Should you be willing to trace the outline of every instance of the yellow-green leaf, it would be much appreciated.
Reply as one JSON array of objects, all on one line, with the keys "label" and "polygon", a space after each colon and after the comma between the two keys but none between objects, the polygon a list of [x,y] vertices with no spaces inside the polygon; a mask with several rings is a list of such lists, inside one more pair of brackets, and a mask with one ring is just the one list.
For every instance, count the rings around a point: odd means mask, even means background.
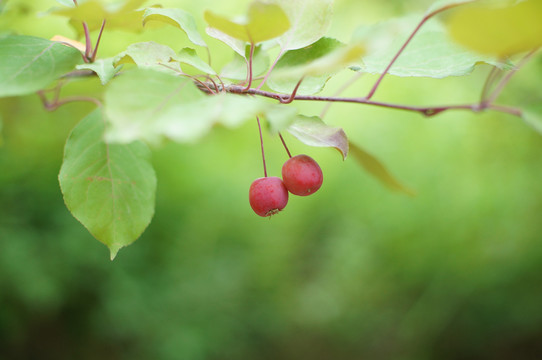
[{"label": "yellow-green leaf", "polygon": [[502,6],[503,2],[498,2],[501,6],[496,6],[494,2],[484,2],[458,8],[449,18],[448,25],[452,37],[458,42],[478,52],[492,54],[504,57],[523,52],[542,46],[542,0],[527,0],[520,2],[516,2],[512,5]]},{"label": "yellow-green leaf", "polygon": [[394,191],[401,192],[410,196],[414,196],[415,192],[408,188],[398,181],[378,159],[360,147],[352,143],[349,143],[349,152],[363,167],[367,171],[377,179],[385,186]]},{"label": "yellow-green leaf", "polygon": [[52,14],[68,17],[72,26],[81,35],[83,29],[81,25],[82,21],[86,23],[90,31],[96,30],[100,28],[104,20],[106,20],[107,29],[111,29],[115,28],[130,31],[141,31],[143,27],[142,20],[143,10],[138,9],[144,2],[144,0],[130,0],[125,2],[123,6],[105,6],[101,1],[95,0],[90,0],[75,7],[52,10]]},{"label": "yellow-green leaf", "polygon": [[290,23],[287,16],[282,9],[282,8],[275,4],[270,4],[259,1],[255,1],[250,5],[247,16],[245,21],[239,22],[232,21],[225,17],[217,15],[210,11],[206,11],[204,15],[205,20],[210,26],[231,37],[247,42],[256,44],[279,36],[286,32],[290,27]]}]

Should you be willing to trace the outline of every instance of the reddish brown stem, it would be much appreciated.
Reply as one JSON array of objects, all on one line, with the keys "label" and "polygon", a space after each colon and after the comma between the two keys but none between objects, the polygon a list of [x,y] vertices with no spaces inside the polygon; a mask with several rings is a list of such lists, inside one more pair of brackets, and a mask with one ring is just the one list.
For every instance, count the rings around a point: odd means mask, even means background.
[{"label": "reddish brown stem", "polygon": [[284,99],[280,98],[279,101],[284,104],[288,104],[292,102],[294,100],[297,93],[298,89],[302,82],[304,78],[303,76],[298,82],[295,87],[292,93],[288,99]]},{"label": "reddish brown stem", "polygon": [[264,177],[268,177],[267,173],[265,157],[264,145],[263,141],[263,137],[261,125],[259,117],[256,117],[260,138],[261,149],[263,166],[264,172]]},{"label": "reddish brown stem", "polygon": [[98,49],[103,32],[106,22],[106,20],[104,19],[101,26],[94,50],[93,49],[90,61],[90,62],[94,62],[96,58]]},{"label": "reddish brown stem", "polygon": [[291,157],[292,159],[292,156],[289,150],[281,133],[279,132],[278,134],[283,145],[290,159]]},{"label": "reddish brown stem", "polygon": [[255,46],[253,42],[251,42],[250,47],[250,52],[248,61],[247,80],[247,85],[245,89],[246,90],[250,89],[252,85],[253,77],[253,60],[254,50]]}]

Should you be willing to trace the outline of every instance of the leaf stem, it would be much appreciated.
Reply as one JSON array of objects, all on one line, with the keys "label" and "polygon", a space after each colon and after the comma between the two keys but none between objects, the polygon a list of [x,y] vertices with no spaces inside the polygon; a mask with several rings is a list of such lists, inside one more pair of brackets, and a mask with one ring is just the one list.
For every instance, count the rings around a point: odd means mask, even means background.
[{"label": "leaf stem", "polygon": [[292,93],[289,98],[285,100],[281,98],[281,99],[278,100],[283,104],[288,104],[292,102],[294,100],[297,93],[298,89],[302,82],[304,78],[305,77],[301,77],[301,78],[296,85]]},{"label": "leaf stem", "polygon": [[414,30],[407,39],[392,59],[388,65],[379,77],[369,92],[366,96],[366,99],[369,100],[372,98],[382,81],[385,76],[386,76],[390,69],[411,41],[421,28],[429,19],[438,14],[449,9],[465,4],[473,1],[466,1],[466,2],[447,5],[442,7],[427,14],[423,17]]},{"label": "leaf stem", "polygon": [[[360,72],[356,72],[356,74],[340,87],[333,95],[335,97],[339,96],[339,95],[349,87],[355,83],[364,73]],[[323,119],[333,104],[332,102],[328,102],[324,107],[321,112],[319,118]]]},{"label": "leaf stem", "polygon": [[492,104],[497,98],[516,72],[522,68],[534,55],[540,48],[535,48],[525,55],[519,62],[516,67],[509,72],[504,76],[496,87],[492,94],[491,93],[485,102],[488,104]]},{"label": "leaf stem", "polygon": [[257,87],[256,89],[261,89],[267,80],[273,70],[284,53],[284,49],[281,49],[279,53],[275,59],[273,63],[265,75],[262,81]]},{"label": "leaf stem", "polygon": [[264,173],[264,177],[268,177],[267,173],[265,157],[264,145],[263,141],[263,137],[261,125],[259,117],[257,116],[256,118],[258,126],[259,133],[260,139],[261,148],[262,158]]},{"label": "leaf stem", "polygon": [[92,46],[91,41],[90,34],[88,26],[86,22],[82,22],[83,30],[84,28],[85,42],[85,50],[84,59],[86,63],[89,63],[91,59]]},{"label": "leaf stem", "polygon": [[92,52],[91,58],[90,61],[92,64],[95,60],[97,55],[97,52],[100,42],[103,32],[106,23],[106,19],[104,19],[101,26],[97,40],[93,51]]},{"label": "leaf stem", "polygon": [[95,104],[99,107],[102,106],[101,102],[95,98],[84,96],[70,96],[60,100],[58,97],[58,93],[55,95],[53,101],[49,101],[46,97],[44,91],[37,91],[38,94],[43,104],[44,108],[48,111],[53,111],[66,104],[73,102],[91,102]]},{"label": "leaf stem", "polygon": [[251,42],[250,47],[250,53],[248,62],[247,81],[247,85],[245,89],[245,91],[250,89],[252,85],[253,77],[253,62],[254,50],[255,46],[253,42]]},{"label": "leaf stem", "polygon": [[481,104],[486,102],[487,97],[490,90],[493,84],[498,77],[502,70],[495,66],[493,66],[485,82],[481,93],[480,102]]}]

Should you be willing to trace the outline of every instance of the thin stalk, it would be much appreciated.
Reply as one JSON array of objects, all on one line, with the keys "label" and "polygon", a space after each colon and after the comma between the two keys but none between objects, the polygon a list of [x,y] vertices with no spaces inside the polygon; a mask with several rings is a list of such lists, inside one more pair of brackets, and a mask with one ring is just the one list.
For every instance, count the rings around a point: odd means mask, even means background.
[{"label": "thin stalk", "polygon": [[94,50],[92,52],[91,58],[90,62],[94,62],[96,58],[97,54],[97,52],[100,42],[103,32],[106,23],[106,19],[104,19],[101,26]]},{"label": "thin stalk", "polygon": [[[363,74],[364,73],[358,72],[357,73],[338,89],[339,90],[332,95],[335,97],[337,97],[349,87],[355,83]],[[320,114],[320,118],[323,119],[333,104],[334,103],[330,102],[325,105]]]},{"label": "thin stalk", "polygon": [[278,134],[283,145],[290,159],[291,157],[292,159],[292,156],[289,150],[281,133],[279,132]]},{"label": "thin stalk", "polygon": [[271,73],[274,68],[284,53],[284,51],[282,48],[278,55],[275,59],[273,63],[265,75],[262,82],[258,85],[256,89],[261,89],[267,80]]},{"label": "thin stalk", "polygon": [[535,48],[522,58],[515,68],[508,73],[499,83],[496,87],[492,94],[490,95],[486,101],[488,104],[492,104],[497,98],[516,72],[524,66],[534,55],[540,48]]},{"label": "thin stalk", "polygon": [[245,91],[250,89],[252,85],[253,77],[253,60],[254,50],[255,46],[253,42],[251,42],[250,47],[250,53],[248,62],[247,81],[247,85],[245,89]]},{"label": "thin stalk", "polygon": [[481,104],[485,103],[489,92],[494,82],[498,76],[501,71],[500,69],[495,66],[493,66],[485,82],[481,93],[480,102]]},{"label": "thin stalk", "polygon": [[260,138],[261,149],[263,166],[264,172],[264,177],[268,177],[267,172],[266,166],[265,155],[264,147],[262,130],[260,121],[259,117],[256,117]]},{"label": "thin stalk", "polygon": [[82,25],[84,30],[85,40],[85,62],[90,62],[91,57],[92,47],[89,29],[87,24],[85,23],[87,22],[83,22]]},{"label": "thin stalk", "polygon": [[293,102],[297,93],[298,89],[302,82],[304,78],[303,76],[298,82],[295,87],[289,98],[284,100],[283,98],[279,99],[279,101],[283,104],[288,104],[292,102]]}]

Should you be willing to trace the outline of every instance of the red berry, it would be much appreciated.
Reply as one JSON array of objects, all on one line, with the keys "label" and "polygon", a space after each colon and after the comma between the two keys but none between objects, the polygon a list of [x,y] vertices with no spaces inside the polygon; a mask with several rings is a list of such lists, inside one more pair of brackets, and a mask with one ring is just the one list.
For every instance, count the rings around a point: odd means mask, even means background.
[{"label": "red berry", "polygon": [[282,210],[287,205],[288,199],[288,192],[281,179],[277,177],[263,177],[255,180],[251,185],[249,191],[249,201],[252,208],[257,215],[264,217],[270,216],[275,214]]},{"label": "red berry", "polygon": [[323,174],[321,169],[315,160],[306,155],[297,155],[285,162],[282,168],[282,176],[284,184],[289,192],[296,195],[303,196],[309,195],[317,191],[321,186],[323,182]]}]

